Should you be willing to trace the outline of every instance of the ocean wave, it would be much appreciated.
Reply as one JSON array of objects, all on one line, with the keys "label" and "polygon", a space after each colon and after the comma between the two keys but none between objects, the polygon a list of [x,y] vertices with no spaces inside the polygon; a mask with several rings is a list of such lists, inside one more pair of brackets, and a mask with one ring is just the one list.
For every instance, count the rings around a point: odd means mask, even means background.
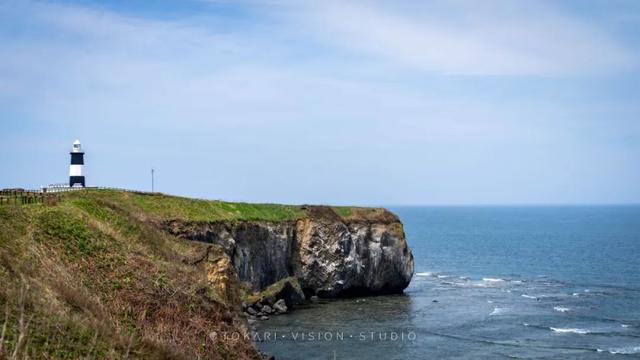
[{"label": "ocean wave", "polygon": [[611,348],[607,350],[601,349],[597,349],[598,352],[608,352],[612,354],[630,355],[635,354],[640,354],[640,346],[629,346],[627,347],[615,348]]},{"label": "ocean wave", "polygon": [[561,328],[549,327],[549,329],[557,333],[565,333],[582,334],[580,335],[588,334],[591,332],[590,331],[585,329],[575,328]]},{"label": "ocean wave", "polygon": [[431,272],[419,272],[414,274],[416,275],[414,276],[418,276],[429,277],[433,276],[433,273]]},{"label": "ocean wave", "polygon": [[483,278],[482,280],[486,282],[495,283],[503,282],[506,280],[499,278]]},{"label": "ocean wave", "polygon": [[566,307],[560,306],[555,306],[553,309],[556,311],[564,313],[565,312],[571,311],[569,310],[571,309]]},{"label": "ocean wave", "polygon": [[521,298],[522,297],[530,299],[534,299],[539,300],[539,297],[537,296],[529,295],[525,294],[521,294]]},{"label": "ocean wave", "polygon": [[494,307],[494,310],[488,315],[492,316],[501,315],[505,313],[505,309],[503,308],[498,307]]},{"label": "ocean wave", "polygon": [[623,328],[627,328],[631,327],[631,325],[625,324],[621,324],[622,329]]}]

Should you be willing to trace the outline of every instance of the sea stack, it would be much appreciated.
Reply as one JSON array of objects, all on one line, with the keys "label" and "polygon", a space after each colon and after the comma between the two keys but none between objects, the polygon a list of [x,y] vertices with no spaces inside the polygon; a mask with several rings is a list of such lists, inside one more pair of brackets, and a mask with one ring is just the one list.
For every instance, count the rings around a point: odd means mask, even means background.
[{"label": "sea stack", "polygon": [[69,187],[80,186],[85,188],[85,178],[83,174],[84,157],[84,153],[82,149],[81,144],[79,140],[75,140],[72,147],[72,151],[70,152],[71,158],[69,173]]}]

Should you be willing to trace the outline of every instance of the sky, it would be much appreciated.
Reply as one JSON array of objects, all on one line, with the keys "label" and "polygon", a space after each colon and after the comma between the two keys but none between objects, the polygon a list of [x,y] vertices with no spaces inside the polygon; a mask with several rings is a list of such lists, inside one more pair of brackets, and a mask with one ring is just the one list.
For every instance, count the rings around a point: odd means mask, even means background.
[{"label": "sky", "polygon": [[0,10],[0,187],[34,188],[68,181],[69,151],[74,140],[81,139],[85,152],[85,171],[88,185],[151,190],[150,169],[156,168],[156,191],[209,199],[258,202],[383,205],[580,204],[640,203],[640,2],[632,0],[520,1],[461,1],[455,0],[411,1],[286,0],[28,1],[2,0]]}]

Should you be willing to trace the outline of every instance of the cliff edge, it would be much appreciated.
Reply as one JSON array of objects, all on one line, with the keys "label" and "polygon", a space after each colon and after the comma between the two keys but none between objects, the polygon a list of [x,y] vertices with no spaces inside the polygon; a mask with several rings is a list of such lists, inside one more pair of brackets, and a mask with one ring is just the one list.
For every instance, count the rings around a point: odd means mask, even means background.
[{"label": "cliff edge", "polygon": [[402,224],[395,215],[384,209],[356,208],[335,208],[324,206],[302,206],[304,214],[297,219],[278,221],[243,220],[237,221],[193,221],[178,219],[164,220],[163,225],[167,232],[180,238],[221,245],[231,259],[241,281],[248,282],[254,291],[259,291],[285,278],[294,277],[299,283],[306,296],[331,297],[398,293],[407,287],[413,275],[413,257],[406,241]]}]

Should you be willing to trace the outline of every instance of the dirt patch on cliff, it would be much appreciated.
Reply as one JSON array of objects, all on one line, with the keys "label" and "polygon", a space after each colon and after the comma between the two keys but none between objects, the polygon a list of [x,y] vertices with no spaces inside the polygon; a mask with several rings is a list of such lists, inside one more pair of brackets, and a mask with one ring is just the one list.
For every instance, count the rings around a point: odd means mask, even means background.
[{"label": "dirt patch on cliff", "polygon": [[400,221],[398,217],[387,209],[381,208],[360,207],[346,206],[328,206],[306,205],[302,207],[307,211],[308,217],[315,220],[324,220],[334,222],[352,222],[359,221],[363,222],[388,224]]}]

